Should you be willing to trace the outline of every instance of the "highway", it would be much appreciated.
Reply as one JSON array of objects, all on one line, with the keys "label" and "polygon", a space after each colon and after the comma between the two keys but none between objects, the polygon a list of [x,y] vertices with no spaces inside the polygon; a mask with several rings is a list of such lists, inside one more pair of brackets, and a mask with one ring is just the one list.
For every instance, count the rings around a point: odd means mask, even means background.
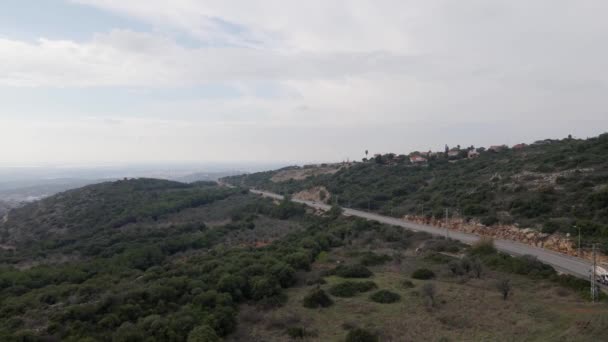
[{"label": "highway", "polygon": [[[586,260],[559,253],[541,248],[507,240],[494,239],[495,247],[500,251],[514,256],[529,255],[537,257],[541,261],[553,267],[558,271],[588,280],[591,268],[591,263]],[[419,224],[400,219],[385,216],[354,209],[343,208],[345,215],[359,217],[391,225],[398,226],[415,231],[427,232],[433,235],[446,236],[446,229],[432,226]],[[481,238],[477,235],[450,230],[448,233],[449,238],[457,240],[467,244],[472,244]],[[294,199],[292,201],[323,210],[328,210],[330,206],[320,203]],[[283,196],[269,192],[250,189],[252,193],[275,199],[282,200]]]}]

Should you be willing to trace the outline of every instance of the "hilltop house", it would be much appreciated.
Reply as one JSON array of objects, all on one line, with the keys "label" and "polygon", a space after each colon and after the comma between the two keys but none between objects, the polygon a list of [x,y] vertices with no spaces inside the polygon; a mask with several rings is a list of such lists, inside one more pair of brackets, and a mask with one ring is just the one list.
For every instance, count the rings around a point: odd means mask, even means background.
[{"label": "hilltop house", "polygon": [[458,158],[460,155],[460,150],[456,149],[450,149],[452,150],[448,151],[448,158]]},{"label": "hilltop house", "polygon": [[414,156],[410,156],[410,162],[413,164],[422,164],[427,163],[427,158],[425,158],[419,155],[412,155]]},{"label": "hilltop house", "polygon": [[479,153],[476,149],[471,149],[473,150],[469,150],[467,155],[468,159],[473,159],[479,157],[480,154]]},{"label": "hilltop house", "polygon": [[512,149],[522,149],[527,146],[526,144],[522,143],[521,144],[517,144],[512,147]]}]

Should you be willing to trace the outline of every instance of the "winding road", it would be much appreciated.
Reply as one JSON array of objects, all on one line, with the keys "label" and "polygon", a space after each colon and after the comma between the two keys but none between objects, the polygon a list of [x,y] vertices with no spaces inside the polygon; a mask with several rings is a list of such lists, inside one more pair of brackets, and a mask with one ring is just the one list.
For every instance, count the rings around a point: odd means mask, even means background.
[{"label": "winding road", "polygon": [[[544,263],[550,265],[560,272],[572,275],[584,279],[588,279],[592,266],[589,261],[537,247],[532,246],[512,241],[506,240],[494,239],[495,248],[502,252],[517,256],[526,255],[534,256]],[[449,230],[432,226],[419,224],[400,219],[385,216],[354,209],[343,208],[345,215],[359,217],[391,225],[398,226],[415,231],[420,231],[429,233],[433,235],[446,236],[446,234],[451,238],[467,244],[472,244],[481,238],[477,235]],[[322,210],[328,210],[330,206],[316,202],[293,199],[293,201],[299,203]],[[269,192],[251,189],[252,193],[275,199],[282,200],[284,196]]]}]

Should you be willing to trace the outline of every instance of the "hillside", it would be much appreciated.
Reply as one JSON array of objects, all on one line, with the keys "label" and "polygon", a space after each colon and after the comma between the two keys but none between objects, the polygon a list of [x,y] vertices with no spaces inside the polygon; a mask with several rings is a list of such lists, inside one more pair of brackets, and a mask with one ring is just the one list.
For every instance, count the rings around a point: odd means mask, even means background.
[{"label": "hillside", "polygon": [[129,225],[135,225],[158,221],[166,216],[188,208],[204,205],[231,196],[236,190],[218,188],[212,183],[197,183],[190,185],[169,181],[149,179],[137,179],[103,183],[65,192],[12,210],[0,224],[0,244],[12,246],[19,250],[26,248],[30,251],[35,248],[49,250],[70,248],[85,253],[91,253],[85,243],[105,232],[110,235]]},{"label": "hillside", "polygon": [[[1,226],[3,237],[0,252],[0,341],[168,341],[211,342],[223,339],[239,341],[289,341],[304,337],[312,341],[343,340],[354,334],[368,334],[376,339],[389,340],[405,336],[409,339],[500,339],[515,334],[527,339],[563,339],[596,340],[608,325],[606,321],[595,319],[595,314],[606,315],[605,307],[588,304],[588,282],[557,274],[552,268],[526,257],[514,258],[500,254],[488,243],[470,248],[453,241],[341,215],[337,207],[323,215],[289,201],[278,202],[255,196],[241,189],[220,187],[210,183],[187,184],[151,179],[135,179],[95,185],[59,194],[15,210]],[[508,293],[502,296],[496,284],[507,281]],[[353,278],[363,277],[366,285],[352,284]],[[469,318],[483,316],[483,322]],[[530,294],[542,293],[542,299]]]},{"label": "hillside", "polygon": [[407,158],[390,154],[355,163],[345,164],[336,173],[319,173],[304,179],[298,178],[276,180],[276,174],[285,174],[286,170],[298,170],[298,167],[223,179],[229,183],[264,189],[284,194],[293,194],[317,187],[325,187],[329,192],[327,197],[344,206],[374,211],[398,217],[409,215],[419,217],[443,219],[447,207],[451,218],[461,217],[467,220],[476,220],[488,226],[501,225],[513,225],[523,228],[531,228],[547,233],[557,232],[579,234],[575,226],[580,227],[586,245],[594,241],[604,242],[604,250],[608,250],[608,189],[608,133],[598,137],[585,140],[567,138],[562,140],[546,140],[516,149],[505,149],[498,152],[482,151],[477,158],[466,159],[467,150],[462,148],[455,158],[449,158],[444,154],[431,155],[426,163],[414,164]]}]

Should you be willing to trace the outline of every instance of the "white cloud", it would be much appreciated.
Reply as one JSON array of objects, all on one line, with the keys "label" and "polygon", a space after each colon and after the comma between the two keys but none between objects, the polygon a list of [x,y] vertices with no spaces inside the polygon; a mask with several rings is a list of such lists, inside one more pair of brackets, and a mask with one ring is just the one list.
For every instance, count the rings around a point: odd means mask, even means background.
[{"label": "white cloud", "polygon": [[338,79],[378,73],[397,72],[408,72],[416,62],[415,58],[378,52],[358,53],[333,53],[327,54],[265,51],[257,49],[228,47],[185,48],[163,36],[122,30],[115,30],[107,34],[97,34],[91,41],[84,43],[41,39],[36,43],[28,43],[0,38],[0,85],[11,86],[131,86],[156,87],[199,84],[213,82],[237,82]]},{"label": "white cloud", "polygon": [[[409,145],[424,148],[437,140],[440,133],[479,144],[487,140],[532,139],[541,134],[567,135],[567,126],[580,133],[598,131],[606,121],[608,78],[608,23],[605,19],[608,2],[601,0],[578,1],[544,0],[529,2],[506,0],[425,1],[421,0],[269,0],[265,1],[207,0],[72,0],[77,2],[147,22],[155,28],[150,32],[135,32],[124,28],[98,33],[87,41],[41,39],[33,43],[0,37],[0,87],[115,87],[160,88],[222,83],[241,89],[242,97],[178,100],[157,100],[105,114],[115,118],[136,115],[161,119],[152,123],[111,121],[111,125],[65,123],[76,138],[100,137],[86,145],[89,150],[105,148],[122,157],[151,145],[173,158],[168,146],[185,152],[177,157],[194,158],[198,147],[221,143],[222,149],[205,150],[203,158],[218,159],[228,154],[233,158],[247,158],[249,153],[238,154],[242,146],[258,149],[260,158],[289,155],[304,159],[340,159],[346,152],[310,152],[311,144],[290,142],[289,149],[280,143],[291,136],[303,139],[318,132],[316,151],[330,145],[352,154],[361,149],[362,139],[369,139],[379,149]],[[162,139],[139,144],[130,137],[144,135],[180,142],[157,146]],[[279,89],[274,97],[257,96],[256,88],[265,83]],[[492,136],[471,127],[486,127],[500,121],[505,126],[504,132],[492,126]],[[180,35],[196,40],[198,44],[181,45]],[[104,147],[104,135],[117,138]],[[69,149],[67,140],[55,147]],[[526,135],[513,134],[520,128]],[[414,133],[409,127],[423,127]]]}]

